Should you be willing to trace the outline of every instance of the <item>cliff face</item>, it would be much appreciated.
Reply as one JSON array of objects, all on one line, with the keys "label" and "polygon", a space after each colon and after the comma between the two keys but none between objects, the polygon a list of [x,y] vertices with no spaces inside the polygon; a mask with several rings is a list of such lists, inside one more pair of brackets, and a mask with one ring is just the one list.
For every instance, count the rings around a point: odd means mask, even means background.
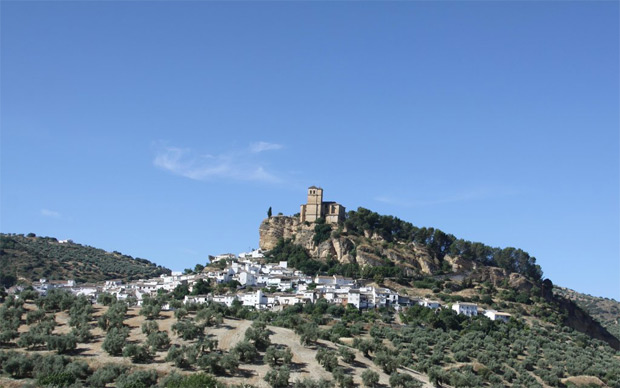
[{"label": "cliff face", "polygon": [[259,242],[259,247],[264,251],[274,249],[280,239],[292,239],[301,229],[301,225],[298,217],[278,216],[273,216],[263,221],[259,228],[259,233],[260,237]]},{"label": "cliff face", "polygon": [[336,260],[342,263],[356,263],[363,267],[367,265],[382,265],[388,260],[403,268],[406,274],[411,275],[415,273],[430,275],[436,273],[439,268],[439,261],[429,253],[426,248],[411,244],[388,243],[378,236],[367,234],[363,236],[348,236],[345,229],[340,235],[333,236],[317,245],[313,240],[315,224],[302,224],[297,217],[275,216],[263,221],[259,228],[260,240],[259,245],[261,249],[265,251],[273,249],[280,239],[290,239],[307,250],[313,259],[325,261],[329,258]]}]

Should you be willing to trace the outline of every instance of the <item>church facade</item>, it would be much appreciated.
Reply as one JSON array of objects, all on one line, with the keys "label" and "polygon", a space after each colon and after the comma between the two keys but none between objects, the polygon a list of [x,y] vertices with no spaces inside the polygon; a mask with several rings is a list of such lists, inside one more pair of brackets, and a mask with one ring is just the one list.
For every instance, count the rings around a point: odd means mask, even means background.
[{"label": "church facade", "polygon": [[327,223],[336,224],[345,220],[345,207],[335,202],[323,202],[323,189],[315,186],[308,187],[308,198],[307,203],[301,205],[300,218],[301,222],[314,222],[319,218],[324,218]]}]

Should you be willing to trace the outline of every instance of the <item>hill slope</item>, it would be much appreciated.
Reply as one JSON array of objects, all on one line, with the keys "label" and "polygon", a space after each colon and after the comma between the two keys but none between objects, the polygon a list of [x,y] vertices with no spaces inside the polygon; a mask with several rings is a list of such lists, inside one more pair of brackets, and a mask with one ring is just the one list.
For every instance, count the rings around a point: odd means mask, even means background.
[{"label": "hill slope", "polygon": [[556,286],[554,288],[554,292],[573,301],[596,320],[602,324],[611,334],[620,339],[620,302],[607,298],[596,297],[578,292],[570,289]]},{"label": "hill slope", "polygon": [[116,252],[107,252],[103,250],[70,242],[59,243],[57,239],[48,237],[37,237],[33,235],[0,234],[0,276],[3,285],[9,286],[17,280],[35,281],[41,278],[52,280],[73,279],[79,282],[94,282],[115,279],[134,279],[158,276],[163,273],[170,273],[169,269],[158,266],[145,259],[135,258]]},{"label": "hill slope", "polygon": [[[290,265],[307,273],[320,272],[373,280],[378,283],[389,279],[405,287],[421,280],[449,280],[460,288],[466,285],[489,285],[496,290],[503,289],[503,300],[535,305],[534,315],[551,323],[567,326],[607,343],[615,349],[620,349],[620,341],[571,300],[552,294],[553,284],[549,279],[543,280],[542,271],[535,258],[517,248],[494,248],[480,243],[463,240],[434,228],[420,228],[391,216],[380,215],[366,209],[348,212],[345,222],[335,225],[326,224],[321,220],[316,223],[301,223],[298,217],[276,216],[263,221],[259,229],[261,247],[273,261],[288,260]],[[441,292],[440,287],[431,287],[434,293]]]}]

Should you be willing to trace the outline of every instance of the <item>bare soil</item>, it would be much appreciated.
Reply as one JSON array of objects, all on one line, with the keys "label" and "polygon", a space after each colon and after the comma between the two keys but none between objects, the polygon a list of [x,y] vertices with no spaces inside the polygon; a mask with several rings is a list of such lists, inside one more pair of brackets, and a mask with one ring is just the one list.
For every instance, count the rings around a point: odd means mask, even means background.
[{"label": "bare soil", "polygon": [[[333,380],[332,375],[321,367],[315,358],[317,352],[321,347],[337,350],[338,345],[328,341],[320,340],[313,346],[301,346],[299,337],[290,329],[268,326],[272,333],[270,337],[273,344],[288,346],[293,354],[290,382],[307,377],[315,379],[323,378]],[[165,361],[167,352],[158,352],[152,363],[144,365],[134,364],[128,358],[109,356],[101,347],[106,334],[102,329],[93,326],[94,340],[86,344],[80,343],[71,356],[86,361],[94,370],[108,363],[128,365],[136,369],[155,369],[162,377],[176,370],[180,373],[192,373],[176,369],[172,363]],[[207,328],[207,335],[218,340],[218,349],[227,351],[244,338],[245,331],[253,322],[245,320],[225,319],[223,323],[217,327]],[[271,367],[261,361],[250,364],[242,364],[236,376],[219,376],[218,379],[227,384],[249,384],[259,387],[270,386],[262,379]],[[389,375],[386,374],[370,360],[364,357],[358,350],[351,348],[356,356],[355,361],[349,365],[340,360],[340,364],[353,379],[357,385],[362,386],[361,373],[367,369],[375,371],[380,375],[380,385],[389,386]],[[142,344],[147,337],[140,331],[145,318],[139,315],[139,308],[130,308],[125,323],[130,329],[129,343]],[[160,330],[167,331],[172,343],[182,344],[187,342],[180,339],[172,332],[171,327],[176,320],[172,311],[163,311],[157,320]],[[57,324],[54,333],[68,333],[71,329],[68,324],[69,314],[62,312],[55,315]],[[0,387],[13,387],[24,386],[29,383],[24,380],[16,380],[0,377]],[[424,383],[426,387],[432,387],[426,376],[407,369],[401,369],[400,373],[408,373]],[[108,308],[95,305],[94,321]],[[21,325],[19,332],[27,332],[28,325]],[[343,339],[344,344],[352,343],[352,339]],[[49,353],[45,350],[37,350],[36,352]],[[27,309],[37,308],[28,305]],[[18,351],[25,351],[22,349],[14,349]]]}]

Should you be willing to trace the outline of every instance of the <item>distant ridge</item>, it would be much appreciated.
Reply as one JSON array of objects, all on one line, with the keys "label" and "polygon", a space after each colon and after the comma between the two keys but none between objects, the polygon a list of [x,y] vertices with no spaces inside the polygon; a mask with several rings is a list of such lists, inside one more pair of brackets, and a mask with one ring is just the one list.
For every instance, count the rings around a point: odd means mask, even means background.
[{"label": "distant ridge", "polygon": [[10,286],[19,280],[31,282],[44,278],[51,280],[61,280],[72,279],[78,282],[98,282],[113,279],[134,279],[154,277],[166,273],[170,273],[169,269],[157,265],[145,259],[136,258],[116,252],[110,252],[100,249],[75,243],[71,241],[60,241],[52,237],[38,237],[32,234],[26,236],[19,234],[0,234],[0,280],[3,286]]}]

